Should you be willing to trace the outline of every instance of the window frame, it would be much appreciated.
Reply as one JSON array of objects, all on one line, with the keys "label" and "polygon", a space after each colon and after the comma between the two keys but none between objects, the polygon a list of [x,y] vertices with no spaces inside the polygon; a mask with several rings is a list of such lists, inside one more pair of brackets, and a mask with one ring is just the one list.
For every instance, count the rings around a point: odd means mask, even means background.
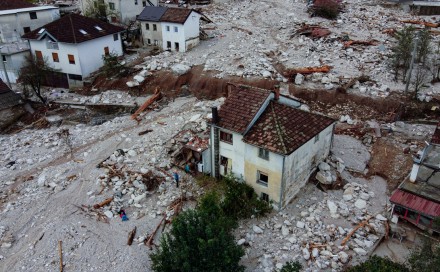
[{"label": "window frame", "polygon": [[59,56],[57,52],[52,52],[52,58],[53,62],[55,62],[59,63]]},{"label": "window frame", "polygon": [[111,10],[115,10],[115,3],[111,2],[109,2],[108,5],[109,5],[109,9]]},{"label": "window frame", "polygon": [[151,39],[148,38],[147,40],[147,44],[150,45],[151,45]]},{"label": "window frame", "polygon": [[270,201],[269,195],[267,193],[261,192],[260,198],[261,200],[266,202],[269,203]]},{"label": "window frame", "polygon": [[119,39],[119,33],[115,33],[114,35],[113,33],[113,37],[114,41],[118,41]]},{"label": "window frame", "polygon": [[134,0],[134,4],[137,5],[138,5],[138,0]]},{"label": "window frame", "polygon": [[149,23],[146,23],[145,26],[146,30],[150,30],[150,26]]},{"label": "window frame", "polygon": [[174,26],[174,32],[177,33],[178,33],[178,27],[176,26]]},{"label": "window frame", "polygon": [[74,65],[76,64],[75,57],[75,56],[71,54],[67,54],[69,64],[73,64]]},{"label": "window frame", "polygon": [[31,27],[23,27],[23,32],[26,33],[30,32],[31,31]]},{"label": "window frame", "polygon": [[36,12],[29,12],[30,19],[33,20],[38,19],[37,14]]},{"label": "window frame", "polygon": [[225,132],[227,131],[220,130],[219,135],[220,133],[219,137],[220,141],[226,143],[233,145],[233,134],[231,133]]},{"label": "window frame", "polygon": [[266,149],[260,147],[258,153],[258,157],[265,160],[269,161],[269,154],[270,152]]},{"label": "window frame", "polygon": [[169,32],[170,32],[170,26],[167,25],[166,27],[166,31]]},{"label": "window frame", "polygon": [[44,58],[42,53],[43,52],[39,50],[35,50],[35,56],[37,61],[43,61],[43,57]]},{"label": "window frame", "polygon": [[153,31],[157,31],[157,25],[156,24],[152,24],[153,28]]},{"label": "window frame", "polygon": [[[269,179],[268,174],[259,170],[257,170],[257,184],[267,187],[268,187],[269,181]],[[262,175],[266,177],[267,181],[262,180]]]}]

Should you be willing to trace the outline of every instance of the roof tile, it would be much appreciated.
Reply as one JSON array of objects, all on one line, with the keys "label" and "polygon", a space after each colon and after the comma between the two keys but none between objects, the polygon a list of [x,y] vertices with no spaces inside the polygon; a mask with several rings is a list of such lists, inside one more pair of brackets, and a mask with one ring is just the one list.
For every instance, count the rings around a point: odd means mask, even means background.
[{"label": "roof tile", "polygon": [[0,3],[0,10],[7,10],[18,9],[27,8],[36,7],[36,5],[30,3],[24,0],[1,0]]}]

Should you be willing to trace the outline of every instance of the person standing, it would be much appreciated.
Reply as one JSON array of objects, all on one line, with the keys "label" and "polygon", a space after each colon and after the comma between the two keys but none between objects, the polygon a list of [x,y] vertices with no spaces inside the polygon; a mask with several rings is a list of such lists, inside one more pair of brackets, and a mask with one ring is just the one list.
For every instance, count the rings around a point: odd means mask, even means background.
[{"label": "person standing", "polygon": [[179,176],[177,172],[178,171],[174,171],[173,176],[176,183],[176,186],[178,189],[179,185]]}]

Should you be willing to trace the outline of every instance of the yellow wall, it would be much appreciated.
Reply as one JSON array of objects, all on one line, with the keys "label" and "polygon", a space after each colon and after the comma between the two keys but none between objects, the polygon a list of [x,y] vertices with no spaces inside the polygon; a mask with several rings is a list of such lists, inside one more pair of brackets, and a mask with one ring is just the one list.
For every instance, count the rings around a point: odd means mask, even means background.
[{"label": "yellow wall", "polygon": [[[258,166],[246,160],[245,161],[245,172],[244,170],[245,175],[244,179],[248,185],[254,188],[255,191],[260,198],[261,193],[265,193],[269,195],[269,199],[275,203],[278,204],[280,200],[280,192],[282,175],[281,171],[274,171],[269,168]],[[268,182],[268,187],[257,183],[257,171],[265,172],[268,176],[269,181]]]}]

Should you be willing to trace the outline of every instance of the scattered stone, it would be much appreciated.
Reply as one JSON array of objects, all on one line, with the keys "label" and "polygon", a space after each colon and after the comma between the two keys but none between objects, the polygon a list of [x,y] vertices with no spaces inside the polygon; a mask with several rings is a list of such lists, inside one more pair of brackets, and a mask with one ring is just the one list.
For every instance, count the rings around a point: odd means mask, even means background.
[{"label": "scattered stone", "polygon": [[359,199],[354,203],[354,204],[356,208],[360,209],[364,209],[365,208],[367,204],[365,200]]}]

